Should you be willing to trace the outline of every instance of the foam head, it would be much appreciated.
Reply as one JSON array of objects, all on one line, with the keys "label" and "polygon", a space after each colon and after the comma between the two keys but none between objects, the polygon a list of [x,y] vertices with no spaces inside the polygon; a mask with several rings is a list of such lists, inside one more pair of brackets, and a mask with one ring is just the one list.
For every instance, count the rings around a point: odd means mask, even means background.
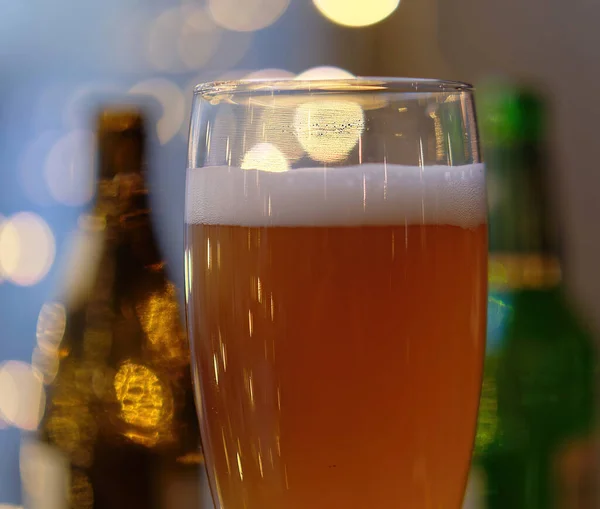
[{"label": "foam head", "polygon": [[368,225],[445,224],[467,227],[474,227],[485,222],[486,210],[484,169],[482,164],[458,166],[433,166],[423,167],[375,164],[329,168],[300,168],[277,173],[228,167],[209,167],[189,169],[187,179],[186,220],[188,224],[215,224],[249,226],[345,226]]}]

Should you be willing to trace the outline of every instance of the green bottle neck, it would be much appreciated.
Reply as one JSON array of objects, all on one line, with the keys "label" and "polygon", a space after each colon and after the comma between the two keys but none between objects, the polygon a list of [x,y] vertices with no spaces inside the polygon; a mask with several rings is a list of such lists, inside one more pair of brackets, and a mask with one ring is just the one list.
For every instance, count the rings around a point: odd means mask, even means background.
[{"label": "green bottle neck", "polygon": [[553,257],[558,255],[558,249],[554,238],[550,211],[547,202],[547,180],[546,169],[541,157],[540,147],[535,143],[515,143],[508,145],[489,146],[484,149],[487,166],[490,208],[489,213],[489,248],[491,253],[500,254],[536,254]]}]

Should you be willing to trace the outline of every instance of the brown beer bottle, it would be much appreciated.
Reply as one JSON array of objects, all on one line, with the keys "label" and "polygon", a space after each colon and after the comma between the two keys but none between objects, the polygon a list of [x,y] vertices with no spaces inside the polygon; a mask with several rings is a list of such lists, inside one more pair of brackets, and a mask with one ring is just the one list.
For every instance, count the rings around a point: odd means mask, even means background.
[{"label": "brown beer bottle", "polygon": [[[141,110],[124,107],[102,110],[97,119],[98,169],[97,200],[93,210],[81,217],[79,223],[89,257],[86,273],[70,274],[71,284],[58,301],[44,307],[38,326],[38,339],[47,333],[49,348],[58,358],[58,371],[47,389],[47,404],[38,439],[29,449],[30,457],[26,459],[25,493],[31,507],[103,509],[200,508],[202,460],[190,373],[188,343],[180,318],[175,286],[169,281],[152,229],[145,176],[145,120]],[[63,338],[56,338],[56,331],[63,328]]]}]

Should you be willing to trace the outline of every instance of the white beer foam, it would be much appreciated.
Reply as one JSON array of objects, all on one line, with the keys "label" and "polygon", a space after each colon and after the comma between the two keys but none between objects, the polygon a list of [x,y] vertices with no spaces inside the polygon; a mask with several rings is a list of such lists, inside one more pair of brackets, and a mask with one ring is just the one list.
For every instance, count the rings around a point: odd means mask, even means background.
[{"label": "white beer foam", "polygon": [[187,224],[217,224],[247,226],[336,226],[426,224],[445,224],[471,228],[486,221],[486,205],[484,171],[483,164],[456,166],[428,166],[424,167],[374,164],[356,166],[326,168],[301,168],[277,173],[228,167],[209,167],[188,169],[187,180],[186,220]]}]

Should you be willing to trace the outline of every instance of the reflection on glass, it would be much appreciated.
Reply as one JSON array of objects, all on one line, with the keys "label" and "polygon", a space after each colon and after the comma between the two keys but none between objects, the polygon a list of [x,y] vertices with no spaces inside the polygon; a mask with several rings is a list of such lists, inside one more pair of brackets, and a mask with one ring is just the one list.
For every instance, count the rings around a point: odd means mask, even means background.
[{"label": "reflection on glass", "polygon": [[249,150],[242,161],[241,168],[247,170],[257,170],[273,172],[283,172],[289,169],[289,165],[288,160],[284,154],[275,146],[269,143],[259,143]]},{"label": "reflection on glass", "polygon": [[326,101],[307,102],[300,105],[296,111],[294,122],[297,137],[301,145],[311,157],[317,161],[330,162],[343,161],[358,143],[364,128],[364,117],[362,107],[356,102],[330,100]]}]

